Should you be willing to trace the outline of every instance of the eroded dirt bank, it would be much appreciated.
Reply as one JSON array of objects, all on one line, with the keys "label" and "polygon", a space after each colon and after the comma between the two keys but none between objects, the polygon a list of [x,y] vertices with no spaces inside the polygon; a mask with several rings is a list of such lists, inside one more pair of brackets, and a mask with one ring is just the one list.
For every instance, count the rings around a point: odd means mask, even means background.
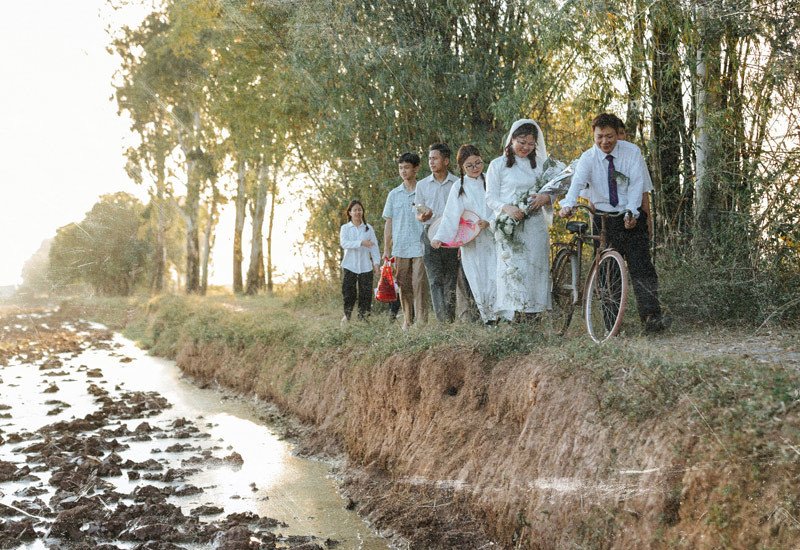
[{"label": "eroded dirt bank", "polygon": [[[393,526],[421,548],[476,548],[490,539],[507,548],[644,548],[655,547],[722,548],[787,547],[798,543],[798,525],[786,503],[798,497],[788,476],[797,475],[797,465],[771,469],[765,454],[736,454],[725,439],[731,436],[717,433],[690,398],[679,400],[668,414],[643,421],[631,421],[600,406],[585,377],[563,374],[563,367],[533,356],[517,357],[492,365],[476,354],[451,350],[398,356],[371,367],[352,367],[354,357],[310,352],[288,369],[281,349],[234,350],[222,345],[197,344],[185,338],[177,358],[180,367],[196,377],[271,399],[318,428],[313,450],[340,445],[356,468],[347,485],[361,512],[380,524]],[[775,437],[796,441],[796,423],[778,426]]]},{"label": "eroded dirt bank", "polygon": [[[299,492],[285,495],[283,490],[266,491],[254,483],[239,482],[237,472],[269,470],[280,459],[223,443],[220,432],[237,428],[236,419],[217,414],[183,417],[171,410],[174,404],[157,392],[129,388],[136,376],[152,376],[156,371],[139,366],[136,359],[121,352],[121,346],[106,329],[51,312],[0,313],[0,537],[0,548],[104,549],[127,548],[162,550],[202,547],[233,550],[282,548],[317,549],[352,546],[356,541],[286,533],[289,524],[255,513],[267,507],[294,509],[296,502],[279,502],[283,498],[296,498]],[[323,507],[308,505],[301,513],[321,513]],[[387,547],[376,538],[366,548]],[[249,441],[260,441],[261,434],[250,432]],[[158,386],[153,380],[135,384]],[[248,456],[249,466],[238,451]],[[281,463],[283,471],[293,467]]]},{"label": "eroded dirt bank", "polygon": [[[768,341],[746,339],[722,333],[680,334],[652,341],[627,337],[601,348],[576,341],[545,341],[532,353],[498,360],[474,351],[481,347],[468,341],[442,342],[425,351],[369,352],[369,347],[381,330],[341,329],[280,309],[264,314],[173,297],[151,305],[145,338],[155,351],[176,358],[180,367],[200,380],[271,400],[312,427],[306,442],[309,452],[345,452],[349,460],[343,476],[354,508],[380,526],[403,534],[411,548],[788,548],[800,545],[800,499],[796,490],[800,472],[800,373],[795,339],[778,335]],[[409,334],[391,342],[393,349],[424,349],[425,336]],[[480,345],[515,345],[521,335],[510,331]]]}]

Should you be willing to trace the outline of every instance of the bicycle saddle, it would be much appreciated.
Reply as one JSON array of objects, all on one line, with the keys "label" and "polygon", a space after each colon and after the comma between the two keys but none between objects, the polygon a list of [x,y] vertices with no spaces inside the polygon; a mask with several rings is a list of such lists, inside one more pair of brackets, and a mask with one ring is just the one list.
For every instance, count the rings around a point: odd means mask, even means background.
[{"label": "bicycle saddle", "polygon": [[581,234],[585,233],[588,228],[588,224],[586,222],[576,221],[571,221],[566,223],[566,228],[569,232],[574,233]]}]

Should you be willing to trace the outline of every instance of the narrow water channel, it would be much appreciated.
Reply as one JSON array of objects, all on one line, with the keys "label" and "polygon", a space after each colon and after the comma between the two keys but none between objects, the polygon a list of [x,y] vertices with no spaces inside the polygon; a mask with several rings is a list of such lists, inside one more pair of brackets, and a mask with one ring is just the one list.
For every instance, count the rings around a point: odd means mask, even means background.
[{"label": "narrow water channel", "polygon": [[[79,350],[41,358],[32,363],[19,356],[0,369],[1,434],[7,443],[0,445],[0,459],[24,469],[27,451],[45,438],[43,426],[71,422],[97,412],[99,400],[121,396],[130,404],[142,400],[141,395],[164,398],[171,406],[147,411],[144,417],[124,417],[103,427],[120,434],[117,442],[127,448],[115,451],[124,461],[122,474],[103,477],[120,496],[119,502],[132,504],[145,484],[161,489],[177,485],[159,472],[177,472],[174,477],[191,490],[169,492],[166,501],[179,507],[183,514],[201,516],[204,522],[222,521],[231,514],[250,513],[277,521],[271,531],[278,537],[276,547],[292,548],[291,541],[309,540],[321,547],[376,549],[389,547],[387,541],[374,533],[354,512],[347,510],[326,463],[292,455],[292,445],[279,439],[264,422],[268,409],[257,402],[230,398],[214,389],[200,389],[184,378],[174,362],[148,356],[130,341],[116,334],[99,344],[88,337]],[[5,505],[3,516],[13,516],[13,509],[24,510],[19,498],[36,494],[42,502],[55,501],[51,478],[54,469],[31,466],[32,472],[0,484],[0,503]],[[43,536],[19,545],[23,548],[48,548],[53,539]],[[112,542],[120,548],[133,548],[140,538],[126,536]],[[102,327],[85,325],[61,327],[84,334]],[[173,539],[180,548],[206,548],[210,545]],[[41,329],[52,329],[46,316],[36,320]],[[62,503],[53,507],[53,516],[67,507]],[[27,517],[45,517],[29,507]],[[110,461],[107,453],[96,460]],[[82,533],[93,529],[83,525]]]}]

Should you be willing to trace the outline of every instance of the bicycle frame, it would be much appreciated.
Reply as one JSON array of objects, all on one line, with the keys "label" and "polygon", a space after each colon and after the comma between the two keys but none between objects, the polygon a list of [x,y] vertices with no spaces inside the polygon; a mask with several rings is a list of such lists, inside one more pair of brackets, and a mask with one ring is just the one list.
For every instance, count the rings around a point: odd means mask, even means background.
[{"label": "bicycle frame", "polygon": [[[559,304],[562,311],[563,324],[560,328],[562,335],[567,330],[575,307],[581,304],[588,331],[594,340],[599,342],[616,334],[621,326],[621,320],[624,313],[626,297],[620,295],[619,308],[614,305],[615,299],[604,292],[590,296],[593,283],[600,288],[610,288],[617,283],[602,282],[601,264],[610,262],[618,264],[620,273],[618,282],[623,295],[627,287],[627,275],[622,257],[609,245],[606,227],[606,219],[610,214],[600,214],[600,234],[594,235],[594,217],[597,213],[588,207],[579,204],[578,209],[586,211],[589,215],[589,223],[581,222],[567,222],[567,228],[573,235],[569,242],[557,242],[552,245],[553,255],[551,272],[553,279],[553,296],[554,310],[559,309]],[[614,319],[611,328],[606,322],[605,333],[602,338],[596,336],[597,329],[594,322],[598,315],[594,308],[599,301],[603,302],[603,315],[608,319]],[[583,277],[583,247],[585,243],[592,243],[592,258],[585,281]],[[568,285],[564,262],[570,261]],[[567,289],[572,297],[567,304]],[[604,268],[605,278],[611,272]],[[609,311],[613,312],[613,318],[608,316]]]},{"label": "bicycle frame", "polygon": [[601,230],[599,235],[594,235],[594,209],[584,205],[577,205],[576,210],[585,210],[588,214],[588,231],[584,233],[573,232],[571,239],[567,242],[555,242],[550,246],[554,251],[551,263],[555,260],[557,253],[562,249],[571,249],[578,262],[572,262],[573,300],[573,306],[581,303],[585,290],[586,281],[583,280],[583,250],[584,244],[598,242],[597,246],[593,246],[592,259],[590,263],[589,270],[597,263],[602,252],[608,249],[612,250],[607,243],[607,235],[605,227],[605,216],[601,216]]}]

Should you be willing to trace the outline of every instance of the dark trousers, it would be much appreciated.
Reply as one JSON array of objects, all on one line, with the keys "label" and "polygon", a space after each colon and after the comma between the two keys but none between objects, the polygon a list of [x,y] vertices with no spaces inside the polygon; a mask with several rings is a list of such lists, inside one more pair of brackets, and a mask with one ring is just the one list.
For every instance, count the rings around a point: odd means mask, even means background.
[{"label": "dark trousers", "polygon": [[431,300],[437,319],[441,322],[451,322],[455,319],[456,297],[456,285],[459,267],[458,248],[443,248],[435,249],[431,247],[427,231],[423,231],[422,240],[424,247],[423,259],[430,288]]},{"label": "dark trousers", "polygon": [[[650,256],[649,237],[647,229],[648,221],[646,213],[640,212],[636,227],[629,230],[625,229],[623,216],[607,217],[606,222],[607,235],[610,245],[616,250],[620,252],[626,261],[628,269],[633,285],[641,322],[645,322],[648,318],[661,319],[662,314],[658,296],[658,278]],[[599,234],[601,221],[600,216],[595,216],[594,221],[595,234]]]},{"label": "dark trousers", "polygon": [[401,309],[401,301],[398,299],[393,302],[389,303],[389,315],[391,320],[395,320],[397,317]]},{"label": "dark trousers", "polygon": [[468,281],[464,272],[462,263],[459,258],[457,281],[456,288],[456,315],[459,320],[465,322],[470,322],[480,320],[480,315]]},{"label": "dark trousers", "polygon": [[364,318],[371,310],[373,273],[371,270],[364,273],[358,274],[343,268],[342,285],[342,291],[345,316],[350,319],[355,303],[358,302],[359,318]]}]

